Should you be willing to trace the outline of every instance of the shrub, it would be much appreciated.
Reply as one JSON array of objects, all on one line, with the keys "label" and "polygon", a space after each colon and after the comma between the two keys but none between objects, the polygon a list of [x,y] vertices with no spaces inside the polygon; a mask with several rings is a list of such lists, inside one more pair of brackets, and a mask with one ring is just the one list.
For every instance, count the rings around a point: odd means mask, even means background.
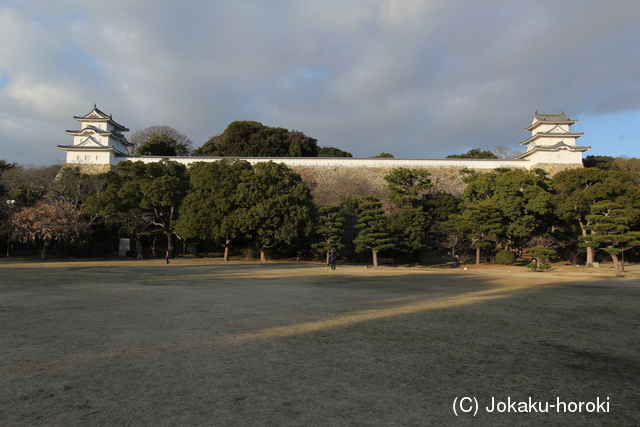
[{"label": "shrub", "polygon": [[251,260],[259,259],[260,255],[260,251],[254,246],[248,246],[244,248],[243,247],[242,253],[243,251],[244,259],[246,260],[253,261]]},{"label": "shrub", "polygon": [[196,255],[203,252],[203,247],[202,243],[198,242],[194,242],[187,245],[186,252],[192,255]]},{"label": "shrub", "polygon": [[516,261],[516,257],[515,253],[508,251],[506,251],[502,250],[504,251],[499,251],[496,255],[496,263],[498,264],[509,265],[513,265]]},{"label": "shrub", "polygon": [[556,256],[556,251],[548,249],[539,246],[529,249],[529,255],[534,259],[531,263],[526,266],[534,271],[546,271],[551,269],[551,265],[549,261],[549,258]]}]

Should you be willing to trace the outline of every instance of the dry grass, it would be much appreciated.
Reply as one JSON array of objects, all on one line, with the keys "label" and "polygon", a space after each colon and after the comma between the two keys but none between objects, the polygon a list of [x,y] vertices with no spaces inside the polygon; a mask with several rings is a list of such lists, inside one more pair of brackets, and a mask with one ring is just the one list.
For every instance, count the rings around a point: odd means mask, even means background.
[{"label": "dry grass", "polygon": [[[177,259],[167,267],[162,260],[83,262],[0,262],[0,417],[6,425],[239,425],[351,425],[355,426],[424,425],[637,425],[640,421],[640,342],[638,338],[640,281],[635,266],[622,278],[614,278],[610,269],[584,269],[559,265],[550,273],[533,273],[521,267],[488,267],[463,269],[338,267],[336,272],[315,264],[221,262],[204,259]],[[495,399],[589,401],[610,397],[609,413],[489,413],[481,410],[476,417],[455,417],[452,406],[455,397],[475,396],[483,407]]]}]

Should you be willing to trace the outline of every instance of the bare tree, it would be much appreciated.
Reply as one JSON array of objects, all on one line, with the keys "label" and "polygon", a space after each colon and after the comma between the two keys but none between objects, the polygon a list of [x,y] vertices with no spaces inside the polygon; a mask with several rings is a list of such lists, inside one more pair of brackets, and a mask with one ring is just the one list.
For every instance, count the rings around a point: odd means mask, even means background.
[{"label": "bare tree", "polygon": [[6,197],[18,200],[23,204],[30,205],[43,198],[49,191],[62,165],[45,166],[23,165],[18,165],[3,172],[0,179],[0,183],[6,191]]},{"label": "bare tree", "polygon": [[469,248],[469,242],[462,231],[444,229],[444,239],[440,243],[441,246],[447,250],[448,255],[455,258],[458,264],[463,264],[468,258],[466,252]]},{"label": "bare tree", "polygon": [[127,140],[134,145],[129,148],[129,155],[136,155],[139,148],[155,136],[159,136],[166,137],[175,142],[176,155],[181,156],[186,156],[190,154],[192,150],[192,141],[185,135],[171,127],[163,125],[157,125],[133,132]]},{"label": "bare tree", "polygon": [[515,159],[518,155],[523,154],[524,151],[520,150],[516,150],[507,148],[502,146],[498,146],[493,150],[492,151],[497,157],[499,159]]},{"label": "bare tree", "polygon": [[26,242],[30,241],[38,243],[41,253],[41,259],[45,259],[47,248],[53,240],[60,240],[65,239],[68,235],[77,235],[77,229],[81,216],[81,211],[69,205],[52,202],[40,201],[35,204],[24,208],[16,212],[12,216],[12,233],[15,239]]}]

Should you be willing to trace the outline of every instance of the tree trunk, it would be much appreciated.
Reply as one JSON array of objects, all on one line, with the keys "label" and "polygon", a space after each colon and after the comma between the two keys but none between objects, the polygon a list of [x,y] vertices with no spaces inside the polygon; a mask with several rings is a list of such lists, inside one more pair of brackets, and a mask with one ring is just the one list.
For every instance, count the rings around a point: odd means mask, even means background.
[{"label": "tree trunk", "polygon": [[43,240],[42,243],[41,256],[41,260],[45,260],[46,259],[47,243],[47,242]]},{"label": "tree trunk", "polygon": [[586,247],[586,266],[588,267],[592,267],[593,265],[595,252],[595,248],[591,247]]},{"label": "tree trunk", "polygon": [[262,247],[260,249],[260,262],[262,262],[266,263],[267,261],[266,253],[266,249]]},{"label": "tree trunk", "polygon": [[376,267],[378,267],[378,256],[377,258],[378,251],[372,249],[373,262],[373,266]]},{"label": "tree trunk", "polygon": [[223,257],[224,261],[229,261],[229,245],[225,245],[224,248],[224,253]]},{"label": "tree trunk", "polygon": [[135,239],[136,245],[137,259],[143,259],[143,248],[141,240],[138,238]]},{"label": "tree trunk", "polygon": [[476,248],[476,265],[480,265],[481,250],[478,246],[478,248]]},{"label": "tree trunk", "polygon": [[[589,267],[593,267],[593,264],[595,256],[595,248],[591,247],[586,247],[586,266]],[[583,236],[587,236],[588,234],[588,230],[586,230],[584,226],[581,222],[580,224],[581,230]]]},{"label": "tree trunk", "polygon": [[174,253],[175,245],[175,233],[174,233],[170,231],[165,231],[165,234],[167,238],[168,246],[167,248],[171,255],[175,254]]},{"label": "tree trunk", "polygon": [[620,270],[620,262],[616,254],[610,254],[612,258],[614,264],[616,277],[622,277],[621,271]]},{"label": "tree trunk", "polygon": [[330,262],[330,253],[328,250],[326,253],[326,260],[325,264],[327,264],[327,266]]}]

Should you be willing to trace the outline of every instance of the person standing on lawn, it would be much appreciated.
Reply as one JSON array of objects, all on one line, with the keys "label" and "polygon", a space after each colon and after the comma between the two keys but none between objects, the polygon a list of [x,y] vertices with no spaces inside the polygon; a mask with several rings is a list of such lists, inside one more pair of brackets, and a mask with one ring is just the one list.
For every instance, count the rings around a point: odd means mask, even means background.
[{"label": "person standing on lawn", "polygon": [[329,257],[329,264],[331,269],[334,270],[336,269],[337,254],[333,248],[330,252]]}]

